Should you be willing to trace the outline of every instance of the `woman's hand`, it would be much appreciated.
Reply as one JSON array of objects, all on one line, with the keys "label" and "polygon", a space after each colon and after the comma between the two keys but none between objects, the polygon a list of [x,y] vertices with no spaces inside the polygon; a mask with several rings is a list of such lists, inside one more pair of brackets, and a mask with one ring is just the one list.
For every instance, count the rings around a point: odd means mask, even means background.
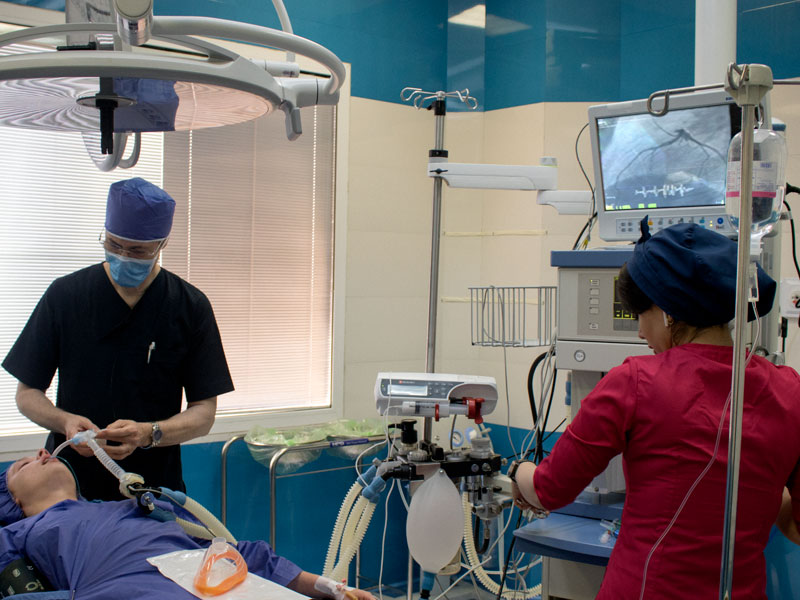
[{"label": "woman's hand", "polygon": [[542,506],[535,489],[534,482],[534,474],[537,466],[532,462],[526,461],[519,464],[516,470],[512,484],[512,494],[515,505],[519,507],[522,511],[529,510],[541,513],[545,516],[550,513]]}]

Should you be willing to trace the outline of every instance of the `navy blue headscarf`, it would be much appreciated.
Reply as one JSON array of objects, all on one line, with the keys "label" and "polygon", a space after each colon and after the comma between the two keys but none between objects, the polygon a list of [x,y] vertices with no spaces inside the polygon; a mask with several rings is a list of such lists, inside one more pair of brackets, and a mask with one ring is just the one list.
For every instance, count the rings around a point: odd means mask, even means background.
[{"label": "navy blue headscarf", "polygon": [[[635,246],[633,256],[627,263],[627,269],[634,282],[657,306],[676,319],[697,327],[703,327],[727,323],[735,317],[735,306],[738,250],[735,242],[720,234],[693,223],[683,223],[666,228],[651,236],[643,223],[643,235]],[[759,316],[767,314],[772,306],[776,290],[776,282],[758,265],[759,300],[756,304]],[[749,306],[749,321],[756,317]]]}]

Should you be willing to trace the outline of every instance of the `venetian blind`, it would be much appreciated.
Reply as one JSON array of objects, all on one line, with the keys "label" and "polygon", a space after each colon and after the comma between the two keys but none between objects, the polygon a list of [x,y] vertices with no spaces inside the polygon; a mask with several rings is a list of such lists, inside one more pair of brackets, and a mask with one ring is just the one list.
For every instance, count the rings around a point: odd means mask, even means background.
[{"label": "venetian blind", "polygon": [[[42,295],[53,279],[103,260],[104,254],[97,238],[104,225],[106,197],[109,185],[120,179],[139,176],[162,186],[163,134],[144,134],[140,159],[134,168],[103,173],[97,169],[89,157],[80,134],[0,127],[0,270],[0,360],[6,356]],[[41,430],[18,412],[15,401],[17,380],[0,368],[0,436]],[[56,377],[47,395],[55,400]]]},{"label": "venetian blind", "polygon": [[163,266],[199,287],[212,302],[236,390],[220,398],[218,414],[331,406],[331,360],[332,326],[335,107],[311,107],[302,110],[304,134],[291,143],[286,138],[282,113],[238,125],[165,135],[164,185],[176,200],[178,207],[169,244],[163,254]]}]

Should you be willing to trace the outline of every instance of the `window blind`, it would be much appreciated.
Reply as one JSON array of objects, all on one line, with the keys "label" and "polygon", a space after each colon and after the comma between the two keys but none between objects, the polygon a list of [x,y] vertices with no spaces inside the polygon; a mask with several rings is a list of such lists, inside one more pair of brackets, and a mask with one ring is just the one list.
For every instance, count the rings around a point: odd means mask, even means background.
[{"label": "window blind", "polygon": [[[134,168],[103,173],[96,168],[85,149],[80,133],[55,132],[0,126],[0,215],[0,360],[6,356],[42,295],[53,279],[102,260],[105,255],[97,239],[104,225],[106,197],[109,185],[120,179],[139,176],[162,186],[163,134],[143,134],[141,157]],[[42,431],[17,411],[15,400],[17,380],[0,368],[0,435]],[[57,382],[57,375],[48,394],[54,401]]]},{"label": "window blind", "polygon": [[326,407],[331,405],[331,378],[335,109],[331,107],[302,108],[303,135],[291,143],[286,137],[282,115],[270,115],[238,125],[165,135],[164,183],[178,204],[170,242],[163,254],[162,265],[200,288],[212,302],[236,390],[219,398],[218,414],[281,409]]}]

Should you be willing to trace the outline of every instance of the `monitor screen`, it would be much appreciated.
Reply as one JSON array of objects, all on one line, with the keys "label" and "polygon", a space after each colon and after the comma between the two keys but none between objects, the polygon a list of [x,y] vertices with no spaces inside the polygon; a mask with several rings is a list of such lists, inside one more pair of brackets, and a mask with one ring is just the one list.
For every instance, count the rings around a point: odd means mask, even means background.
[{"label": "monitor screen", "polygon": [[[730,227],[725,215],[725,187],[727,154],[730,141],[740,127],[741,111],[723,90],[672,97],[667,115],[659,117],[648,113],[645,100],[617,103],[591,107],[589,111],[596,186],[595,195],[601,239],[608,240],[636,240],[639,236],[639,221],[646,215],[654,231],[678,222],[689,221],[697,222],[727,234]],[[655,100],[655,108],[661,107],[660,100]]]}]

